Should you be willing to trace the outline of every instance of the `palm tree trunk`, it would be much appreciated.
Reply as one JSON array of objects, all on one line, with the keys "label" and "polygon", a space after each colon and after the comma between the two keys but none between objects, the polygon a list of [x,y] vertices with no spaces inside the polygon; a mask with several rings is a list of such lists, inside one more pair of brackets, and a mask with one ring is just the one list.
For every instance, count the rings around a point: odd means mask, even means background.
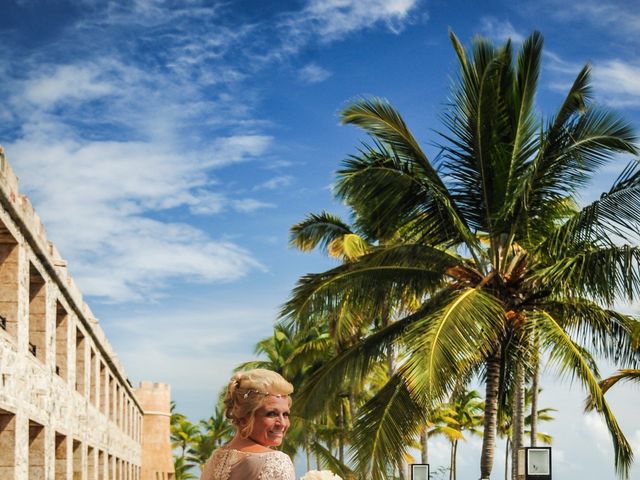
[{"label": "palm tree trunk", "polygon": [[487,365],[485,395],[484,432],[482,445],[480,466],[481,470],[481,478],[486,479],[490,477],[494,459],[497,428],[498,395],[501,364],[501,354],[498,348],[487,360]]},{"label": "palm tree trunk", "polygon": [[338,439],[338,458],[341,463],[344,463],[344,406],[341,401],[339,406],[338,423],[338,430],[339,434]]},{"label": "palm tree trunk", "polygon": [[348,406],[349,404],[349,424],[348,424],[350,431],[353,427],[353,422],[356,415],[355,399],[355,395],[354,390],[351,386],[349,389]]},{"label": "palm tree trunk", "polygon": [[450,458],[450,459],[449,480],[453,480],[454,472],[454,465],[453,467],[454,459],[454,443],[455,442],[451,441]]},{"label": "palm tree trunk", "polygon": [[400,458],[398,463],[399,477],[400,480],[407,480],[407,475],[408,465],[406,460],[403,454],[401,458]]},{"label": "palm tree trunk", "polygon": [[458,440],[455,440],[453,450],[452,466],[453,476],[453,480],[456,480],[457,474],[457,452]]},{"label": "palm tree trunk", "polygon": [[521,447],[523,447],[524,431],[524,407],[525,401],[524,397],[525,383],[524,366],[521,364],[517,364],[514,381],[513,409],[512,420],[512,463],[511,467],[513,480],[517,480],[518,464],[518,454]]},{"label": "palm tree trunk", "polygon": [[428,435],[427,428],[425,425],[421,431],[420,437],[421,453],[421,463],[428,464]]},{"label": "palm tree trunk", "polygon": [[540,379],[540,368],[539,345],[538,338],[534,330],[534,348],[533,367],[532,390],[530,420],[530,446],[535,447],[537,443],[537,431],[538,409],[537,405],[538,403],[538,395]]},{"label": "palm tree trunk", "polygon": [[505,455],[504,476],[504,480],[508,480],[508,468],[509,464],[508,460],[509,458],[510,444],[511,442],[509,438],[507,437],[505,444]]}]

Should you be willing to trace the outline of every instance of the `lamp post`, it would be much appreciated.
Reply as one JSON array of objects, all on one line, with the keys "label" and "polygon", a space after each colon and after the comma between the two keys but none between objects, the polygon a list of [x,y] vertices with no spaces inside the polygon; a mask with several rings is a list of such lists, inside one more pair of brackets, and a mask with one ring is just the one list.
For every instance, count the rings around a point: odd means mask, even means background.
[{"label": "lamp post", "polygon": [[519,450],[518,455],[518,463],[517,474],[519,480],[552,480],[552,472],[551,447],[524,447]]}]

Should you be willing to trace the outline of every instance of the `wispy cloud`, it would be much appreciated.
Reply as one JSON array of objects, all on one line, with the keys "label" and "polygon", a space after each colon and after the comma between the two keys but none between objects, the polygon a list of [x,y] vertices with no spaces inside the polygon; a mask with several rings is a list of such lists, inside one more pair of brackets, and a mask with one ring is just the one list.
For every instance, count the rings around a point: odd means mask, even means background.
[{"label": "wispy cloud", "polygon": [[614,59],[601,62],[594,62],[594,80],[597,91],[601,93],[605,102],[615,107],[636,107],[640,106],[640,61],[633,63],[626,62],[619,59]]},{"label": "wispy cloud", "polygon": [[595,413],[590,413],[584,416],[584,425],[587,432],[595,443],[596,447],[603,457],[608,458],[612,458],[613,450],[611,444],[610,435],[607,427],[603,419]]},{"label": "wispy cloud", "polygon": [[302,12],[296,16],[291,25],[299,29],[303,27],[310,28],[318,35],[326,41],[337,39],[345,35],[364,28],[370,28],[379,23],[384,24],[390,31],[397,32],[402,30],[411,12],[418,4],[418,0],[310,0]]},{"label": "wispy cloud", "polygon": [[514,28],[510,21],[506,20],[501,20],[495,17],[489,16],[481,17],[479,31],[485,36],[498,41],[503,42],[509,39],[517,43],[521,43],[524,41],[525,37]]},{"label": "wispy cloud", "polygon": [[[234,280],[260,265],[249,252],[223,239],[214,239],[200,230],[180,221],[162,221],[152,218],[153,213],[172,209],[177,212],[183,206],[211,204],[211,214],[229,207],[234,203],[223,195],[207,195],[207,180],[197,158],[189,158],[170,145],[130,142],[90,142],[82,144],[51,139],[45,144],[28,137],[9,145],[9,150],[16,159],[19,170],[30,172],[25,183],[54,241],[69,257],[70,267],[86,294],[119,301],[134,300],[158,291],[172,278],[183,277],[196,282]],[[248,211],[241,205],[237,210]]]},{"label": "wispy cloud", "polygon": [[[624,61],[620,59],[592,60],[592,80],[596,95],[598,101],[607,105],[620,108],[627,107],[632,108],[640,106],[640,58],[635,61],[631,60]],[[584,65],[573,61],[567,61],[555,53],[547,51],[545,55],[547,69],[552,75],[550,87],[554,90],[566,93],[572,84],[577,74]]]},{"label": "wispy cloud", "polygon": [[[145,378],[148,361],[152,358],[162,376],[154,380],[170,383],[174,389],[188,391],[198,387],[205,394],[210,395],[212,403],[216,394],[213,385],[225,385],[233,369],[243,362],[253,358],[252,347],[245,339],[266,337],[272,333],[271,326],[276,314],[269,306],[256,304],[241,306],[222,305],[206,302],[191,306],[188,322],[184,320],[184,306],[157,309],[147,314],[135,314],[120,318],[114,318],[109,323],[109,329],[122,340],[122,359],[128,367],[129,374],[134,378]],[[227,323],[233,318],[233,329],[213,328]],[[202,365],[215,365],[215,368],[202,369]]]},{"label": "wispy cloud", "polygon": [[564,21],[587,21],[593,25],[604,28],[607,28],[607,32],[616,35],[627,35],[640,33],[640,16],[636,5],[632,2],[622,0],[602,2],[594,0],[585,0],[578,2],[569,2],[557,0],[550,1],[553,7],[549,9],[551,16]]},{"label": "wispy cloud", "polygon": [[270,179],[255,187],[254,186],[254,190],[260,190],[264,189],[269,190],[274,190],[291,185],[294,180],[292,176],[288,175],[283,175],[281,176],[277,176]]},{"label": "wispy cloud", "polygon": [[103,70],[96,65],[63,65],[54,67],[38,74],[38,76],[25,82],[23,98],[32,104],[46,109],[64,101],[88,101],[115,93],[114,85],[107,80],[100,78]]},{"label": "wispy cloud", "polygon": [[[80,16],[60,26],[60,34],[35,53],[23,50],[2,54],[5,80],[0,90],[8,100],[1,114],[4,129],[12,132],[4,145],[54,242],[65,256],[84,293],[111,301],[124,301],[162,294],[162,288],[175,278],[197,282],[232,281],[263,265],[249,251],[228,239],[230,231],[205,232],[188,215],[218,215],[230,210],[242,215],[277,206],[269,199],[247,196],[243,190],[222,181],[215,174],[240,164],[270,157],[270,166],[284,161],[273,157],[269,123],[254,113],[260,97],[259,88],[246,81],[270,64],[289,60],[307,44],[336,41],[359,30],[379,27],[398,33],[409,20],[418,0],[309,0],[298,10],[282,12],[254,23],[230,19],[228,5],[194,0],[183,5],[151,0],[100,2],[85,0]],[[326,80],[332,73],[311,62],[300,71],[300,80],[311,83]],[[291,176],[278,176],[261,184],[252,192],[275,190],[291,183]]]},{"label": "wispy cloud", "polygon": [[330,77],[332,73],[318,65],[314,63],[310,63],[312,64],[308,64],[299,70],[299,78],[305,83],[310,83],[310,84],[322,82]]},{"label": "wispy cloud", "polygon": [[254,212],[260,209],[269,208],[274,208],[277,206],[275,204],[254,199],[250,198],[244,198],[246,199],[234,200],[233,205],[236,210],[245,213],[249,213]]}]

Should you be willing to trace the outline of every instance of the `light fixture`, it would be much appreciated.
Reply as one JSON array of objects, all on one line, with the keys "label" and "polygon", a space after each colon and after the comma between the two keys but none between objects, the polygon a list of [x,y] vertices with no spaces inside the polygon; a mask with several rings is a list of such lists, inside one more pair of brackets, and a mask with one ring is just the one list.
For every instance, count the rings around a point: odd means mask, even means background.
[{"label": "light fixture", "polygon": [[517,471],[519,479],[528,480],[552,480],[551,447],[524,447],[519,450],[518,455],[518,467]]},{"label": "light fixture", "polygon": [[429,480],[429,464],[411,464],[411,480]]}]

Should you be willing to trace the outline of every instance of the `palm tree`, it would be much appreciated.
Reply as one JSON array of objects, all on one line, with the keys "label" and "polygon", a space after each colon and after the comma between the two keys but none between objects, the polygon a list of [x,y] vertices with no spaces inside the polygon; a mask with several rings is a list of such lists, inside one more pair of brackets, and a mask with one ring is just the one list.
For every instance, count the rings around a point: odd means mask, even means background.
[{"label": "palm tree", "polygon": [[[612,113],[590,105],[589,66],[582,68],[558,112],[545,123],[536,114],[534,102],[542,52],[542,37],[536,31],[523,44],[514,63],[511,42],[497,48],[483,38],[477,38],[468,54],[452,32],[451,39],[461,67],[444,119],[442,154],[431,162],[399,114],[388,102],[376,98],[355,101],[341,112],[342,122],[362,127],[373,140],[347,159],[339,172],[334,192],[353,210],[355,227],[369,239],[395,238],[394,243],[375,243],[368,253],[328,271],[301,277],[282,313],[294,321],[330,315],[336,305],[348,305],[353,311],[367,312],[372,319],[387,305],[409,295],[422,300],[418,309],[410,309],[404,317],[374,331],[318,371],[297,400],[307,409],[322,402],[322,392],[335,392],[346,378],[363,381],[373,365],[394,349],[403,359],[387,384],[360,409],[352,437],[357,468],[369,478],[380,479],[386,462],[393,460],[418,433],[432,406],[446,400],[460,380],[478,374],[485,384],[484,434],[480,470],[482,478],[490,475],[494,457],[499,399],[510,388],[523,406],[523,389],[539,349],[561,373],[571,373],[588,388],[612,435],[617,473],[625,477],[632,459],[631,449],[600,389],[594,355],[600,355],[626,367],[639,365],[640,352],[632,347],[631,335],[637,320],[611,309],[616,298],[636,299],[640,290],[640,248],[636,246],[640,227],[640,166],[632,161],[608,191],[580,210],[575,198],[596,172],[619,153],[637,154],[632,128]],[[523,431],[524,409],[519,407],[514,418],[514,433]],[[514,435],[514,450],[520,446],[520,435]],[[632,244],[618,245],[619,236]]]},{"label": "palm tree", "polygon": [[483,421],[484,402],[477,391],[473,390],[464,392],[456,397],[451,406],[454,413],[453,419],[454,421],[452,425],[460,434],[458,438],[452,438],[451,445],[450,480],[456,480],[457,472],[457,462],[456,464],[458,445],[459,441],[465,439],[464,432],[466,431],[472,434],[481,436],[481,431],[480,427]]},{"label": "palm tree", "polygon": [[[534,422],[548,422],[554,420],[553,413],[557,411],[552,408],[535,409],[535,415],[533,409],[534,399],[537,399],[537,395],[534,395],[534,386],[525,390],[525,407],[531,407],[531,413],[525,417],[525,433],[531,435],[535,434],[535,439],[545,444],[552,444],[552,437],[548,434],[534,430]],[[508,474],[509,456],[512,451],[512,440],[513,410],[510,408],[503,408],[499,411],[498,428],[498,435],[505,438],[505,480],[508,480]],[[513,400],[507,399],[507,406]],[[537,444],[531,441],[531,447]]]},{"label": "palm tree", "polygon": [[[317,248],[329,256],[340,259],[345,265],[354,262],[371,251],[374,245],[390,245],[399,242],[399,236],[391,232],[379,238],[360,230],[355,226],[350,226],[339,217],[324,211],[319,214],[311,214],[291,228],[290,244],[303,251],[310,251]],[[370,308],[365,312],[352,308],[348,301],[335,303],[331,312],[321,316],[310,315],[303,319],[298,318],[292,325],[300,331],[320,325],[326,325],[335,344],[335,353],[339,355],[353,346],[368,332],[387,326],[409,309],[414,308],[417,303],[416,298],[410,295],[401,295],[395,299],[386,299],[374,313]],[[362,384],[371,384],[373,377],[362,380],[359,385],[351,379],[345,379],[345,387],[348,395],[349,417],[354,418],[356,402],[355,396]],[[389,348],[385,361],[387,369],[385,381],[394,375],[399,353]],[[401,480],[406,476],[408,453],[398,455],[397,462],[398,473]],[[343,418],[348,415],[339,414],[338,423],[349,430],[352,426],[350,421],[346,426]],[[344,463],[343,441],[340,437],[339,460]],[[312,409],[302,411],[303,415],[312,416],[318,412]],[[378,369],[375,385],[383,385],[380,381],[380,370]],[[375,291],[369,291],[370,295],[376,295]]]},{"label": "palm tree", "polygon": [[214,414],[205,420],[200,420],[198,424],[199,432],[193,439],[191,447],[189,448],[187,458],[192,464],[197,465],[202,469],[204,465],[214,451],[232,438],[234,432],[233,428],[225,416],[222,406],[218,405],[215,409]]},{"label": "palm tree", "polygon": [[171,438],[171,444],[173,449],[180,449],[179,458],[187,459],[187,453],[191,446],[195,443],[200,431],[197,425],[191,423],[185,418],[180,418],[175,425],[170,426]]},{"label": "palm tree", "polygon": [[176,411],[176,404],[173,400],[171,403],[170,430],[170,436],[172,449],[180,448],[180,452],[174,455],[174,467],[176,476],[176,480],[187,480],[196,478],[190,471],[194,465],[187,456],[188,451],[196,442],[199,431],[198,427],[187,420],[184,415]]},{"label": "palm tree", "polygon": [[180,456],[174,456],[175,480],[188,480],[197,479],[198,477],[191,473],[191,469],[193,465],[187,462],[185,458]]}]

